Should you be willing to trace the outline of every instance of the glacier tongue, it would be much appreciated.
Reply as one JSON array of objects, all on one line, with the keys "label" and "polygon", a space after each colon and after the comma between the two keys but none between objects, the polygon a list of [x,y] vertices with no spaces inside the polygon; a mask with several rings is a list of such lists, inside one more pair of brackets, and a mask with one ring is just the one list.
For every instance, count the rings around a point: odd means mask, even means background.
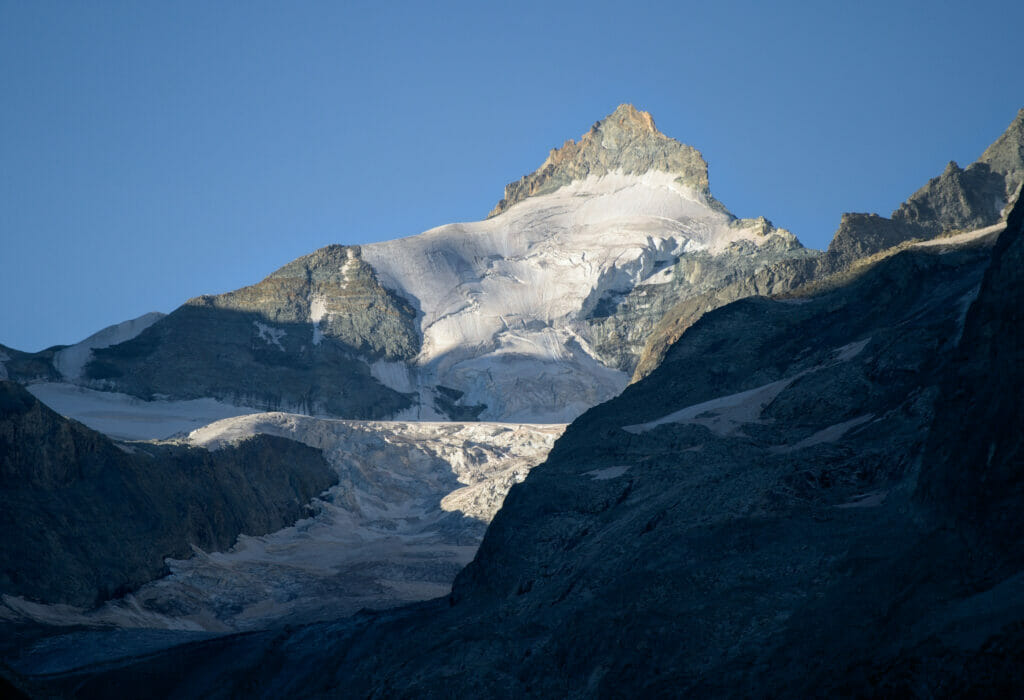
[{"label": "glacier tongue", "polygon": [[523,480],[531,467],[542,462],[565,426],[488,423],[367,422],[324,419],[292,414],[272,413],[228,418],[191,432],[189,443],[213,449],[256,433],[278,434],[321,449],[341,479],[315,503],[313,516],[263,538],[242,536],[231,551],[220,553],[200,552],[188,560],[167,560],[172,574],[94,611],[85,611],[63,606],[45,606],[6,596],[0,606],[0,618],[29,619],[60,625],[95,625],[225,631],[261,628],[286,618],[290,622],[335,619],[367,607],[380,608],[446,595],[457,572],[473,558],[487,525],[512,485]]},{"label": "glacier tongue", "polygon": [[657,266],[688,251],[721,252],[738,240],[763,241],[753,228],[734,225],[735,218],[710,204],[700,192],[682,184],[674,174],[654,171],[636,175],[613,173],[571,183],[550,194],[531,197],[489,220],[443,226],[413,237],[362,246],[362,258],[374,268],[383,284],[416,301],[421,312],[422,350],[415,362],[423,379],[463,392],[462,405],[485,405],[479,418],[491,420],[568,421],[592,405],[618,394],[628,382],[628,375],[600,364],[586,344],[584,320],[606,291],[629,290],[655,273]]}]

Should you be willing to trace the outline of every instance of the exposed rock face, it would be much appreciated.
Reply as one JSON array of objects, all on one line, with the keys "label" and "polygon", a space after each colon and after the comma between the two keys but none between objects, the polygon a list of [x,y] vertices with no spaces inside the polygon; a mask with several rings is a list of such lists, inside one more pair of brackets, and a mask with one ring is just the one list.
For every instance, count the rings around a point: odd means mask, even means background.
[{"label": "exposed rock face", "polygon": [[999,221],[1009,203],[1014,203],[1024,177],[1024,108],[1006,131],[973,163],[963,170],[954,162],[950,162],[944,172],[913,194],[888,219],[872,214],[844,214],[837,232],[821,262],[822,273],[827,274],[843,269],[853,261],[914,238],[926,239],[949,231],[984,227]]},{"label": "exposed rock face", "polygon": [[57,346],[34,353],[28,353],[0,345],[0,380],[7,379],[20,382],[41,381],[60,381],[61,375],[54,365],[54,358],[63,346]]},{"label": "exposed rock face", "polygon": [[920,491],[923,499],[947,517],[955,528],[982,542],[995,540],[1002,547],[1012,551],[1018,564],[1024,556],[1024,523],[1019,514],[1024,498],[1024,318],[1024,202],[1018,202],[1008,219],[1006,232],[1001,236],[978,296],[968,314],[954,365],[943,386],[943,396],[923,464]]},{"label": "exposed rock face", "polygon": [[[449,598],[391,612],[211,645],[191,646],[126,668],[57,681],[93,694],[174,677],[169,668],[194,668],[177,690],[257,689],[265,697],[351,695],[439,697],[450,695],[589,697],[614,694],[715,696],[924,695],[971,690],[1017,696],[1024,683],[1019,663],[1024,617],[1020,585],[1024,567],[1012,513],[1020,511],[1020,406],[1012,405],[1021,386],[1020,332],[1003,335],[1002,315],[1019,297],[1019,213],[994,257],[986,245],[919,246],[882,259],[848,283],[816,296],[784,301],[751,297],[707,313],[669,349],[661,366],[613,400],[587,412],[572,424],[544,463],[510,491],[473,563],[461,573]],[[952,521],[975,524],[968,538],[946,525]],[[977,441],[970,427],[991,420]],[[958,369],[964,356],[975,366]]]},{"label": "exposed rock face", "polygon": [[85,367],[85,376],[96,386],[147,398],[159,395],[177,399],[210,397],[268,408],[286,408],[363,418],[386,417],[412,404],[410,397],[385,386],[373,377],[369,363],[375,360],[402,360],[411,358],[420,349],[415,310],[405,301],[380,285],[371,269],[360,258],[358,247],[330,246],[288,264],[258,284],[218,296],[203,296],[192,300],[127,342],[93,351],[93,359]]},{"label": "exposed rock face", "polygon": [[[647,313],[647,324],[636,323],[634,327],[642,329],[644,333],[636,334],[642,343],[640,352],[635,361],[633,381],[641,379],[649,374],[661,363],[667,350],[705,313],[742,298],[753,296],[772,296],[786,294],[813,279],[819,257],[818,252],[784,244],[781,239],[778,246],[784,246],[784,252],[774,251],[767,245],[763,255],[738,256],[731,260],[702,259],[698,256],[691,256],[680,261],[688,270],[676,272],[676,279],[714,280],[714,284],[707,284],[702,280],[698,289],[661,297],[667,302],[656,313]],[[616,319],[625,314],[616,314]]]},{"label": "exposed rock face", "polygon": [[621,104],[611,115],[597,122],[577,142],[570,139],[560,148],[552,149],[548,157],[539,169],[506,186],[504,197],[488,215],[496,216],[528,197],[552,192],[574,181],[615,172],[638,174],[650,171],[662,171],[676,174],[682,183],[704,194],[712,201],[708,187],[707,163],[696,149],[669,138],[657,130],[650,113],[638,110],[632,104]]},{"label": "exposed rock face", "polygon": [[0,592],[37,601],[89,606],[135,588],[165,572],[164,557],[188,557],[192,544],[208,551],[228,549],[240,533],[256,535],[279,529],[303,516],[305,503],[335,482],[337,477],[317,450],[280,437],[260,436],[214,454],[199,448],[138,443],[120,444],[52,412],[16,383],[0,382],[0,527],[5,534],[0,543]]}]

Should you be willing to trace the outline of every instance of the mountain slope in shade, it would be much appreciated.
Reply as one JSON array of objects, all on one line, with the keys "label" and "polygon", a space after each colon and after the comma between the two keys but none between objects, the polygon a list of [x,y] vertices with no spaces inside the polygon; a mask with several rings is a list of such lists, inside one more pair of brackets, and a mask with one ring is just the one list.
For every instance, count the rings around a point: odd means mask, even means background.
[{"label": "mountain slope in shade", "polygon": [[[262,696],[324,697],[339,692],[364,696],[591,696],[603,694],[808,697],[816,694],[922,696],[981,689],[984,695],[1016,695],[1024,685],[1019,663],[1024,623],[1018,538],[997,526],[1018,510],[1020,410],[984,411],[996,449],[970,435],[973,417],[1004,389],[1021,384],[1016,333],[993,334],[1019,286],[1020,267],[1012,264],[1024,232],[1019,212],[993,252],[991,233],[939,245],[918,245],[880,260],[852,281],[797,303],[756,298],[736,302],[706,314],[669,350],[662,365],[614,400],[590,410],[571,425],[544,463],[511,490],[473,562],[460,575],[448,599],[293,631],[191,646],[122,666],[56,680],[50,688],[76,687],[95,694],[163,678],[182,693],[255,687]],[[958,521],[976,524],[968,538],[948,525]],[[985,467],[970,457],[976,447],[993,456]],[[186,678],[172,680],[183,663],[195,670]],[[957,367],[965,356],[975,366],[965,373]]]}]

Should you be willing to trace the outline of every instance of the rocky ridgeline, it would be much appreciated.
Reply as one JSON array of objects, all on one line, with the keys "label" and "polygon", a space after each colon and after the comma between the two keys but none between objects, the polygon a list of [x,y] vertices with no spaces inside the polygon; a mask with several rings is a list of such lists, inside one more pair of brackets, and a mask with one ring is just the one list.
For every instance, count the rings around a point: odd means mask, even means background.
[{"label": "rocky ridgeline", "polygon": [[981,228],[999,222],[1010,204],[1019,196],[1021,185],[1024,181],[1024,108],[1004,133],[973,163],[963,170],[952,160],[943,172],[912,195],[888,219],[874,214],[853,213],[843,214],[839,228],[821,262],[820,274],[830,274],[845,268],[854,261],[912,239],[927,239],[949,231]]}]

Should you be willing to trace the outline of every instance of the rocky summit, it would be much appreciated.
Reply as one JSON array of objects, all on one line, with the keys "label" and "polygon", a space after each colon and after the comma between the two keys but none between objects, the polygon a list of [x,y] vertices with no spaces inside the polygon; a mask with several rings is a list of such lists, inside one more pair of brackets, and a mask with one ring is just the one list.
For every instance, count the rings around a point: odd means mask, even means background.
[{"label": "rocky summit", "polygon": [[[78,344],[30,354],[2,347],[0,369],[15,382],[0,384],[0,502],[10,536],[0,568],[3,690],[41,697],[821,697],[1016,697],[1024,693],[1023,396],[1024,203],[1021,199],[1024,110],[979,160],[963,169],[952,163],[891,215],[846,214],[827,253],[809,250],[765,219],[737,219],[712,197],[700,153],[658,132],[650,115],[625,104],[514,183],[487,220],[439,227],[409,238],[357,247],[331,246],[289,264],[256,285],[106,329]],[[45,409],[33,393],[112,433],[174,440],[116,442]],[[145,523],[127,539],[118,534],[126,521]],[[316,414],[256,413],[265,406]]]}]

